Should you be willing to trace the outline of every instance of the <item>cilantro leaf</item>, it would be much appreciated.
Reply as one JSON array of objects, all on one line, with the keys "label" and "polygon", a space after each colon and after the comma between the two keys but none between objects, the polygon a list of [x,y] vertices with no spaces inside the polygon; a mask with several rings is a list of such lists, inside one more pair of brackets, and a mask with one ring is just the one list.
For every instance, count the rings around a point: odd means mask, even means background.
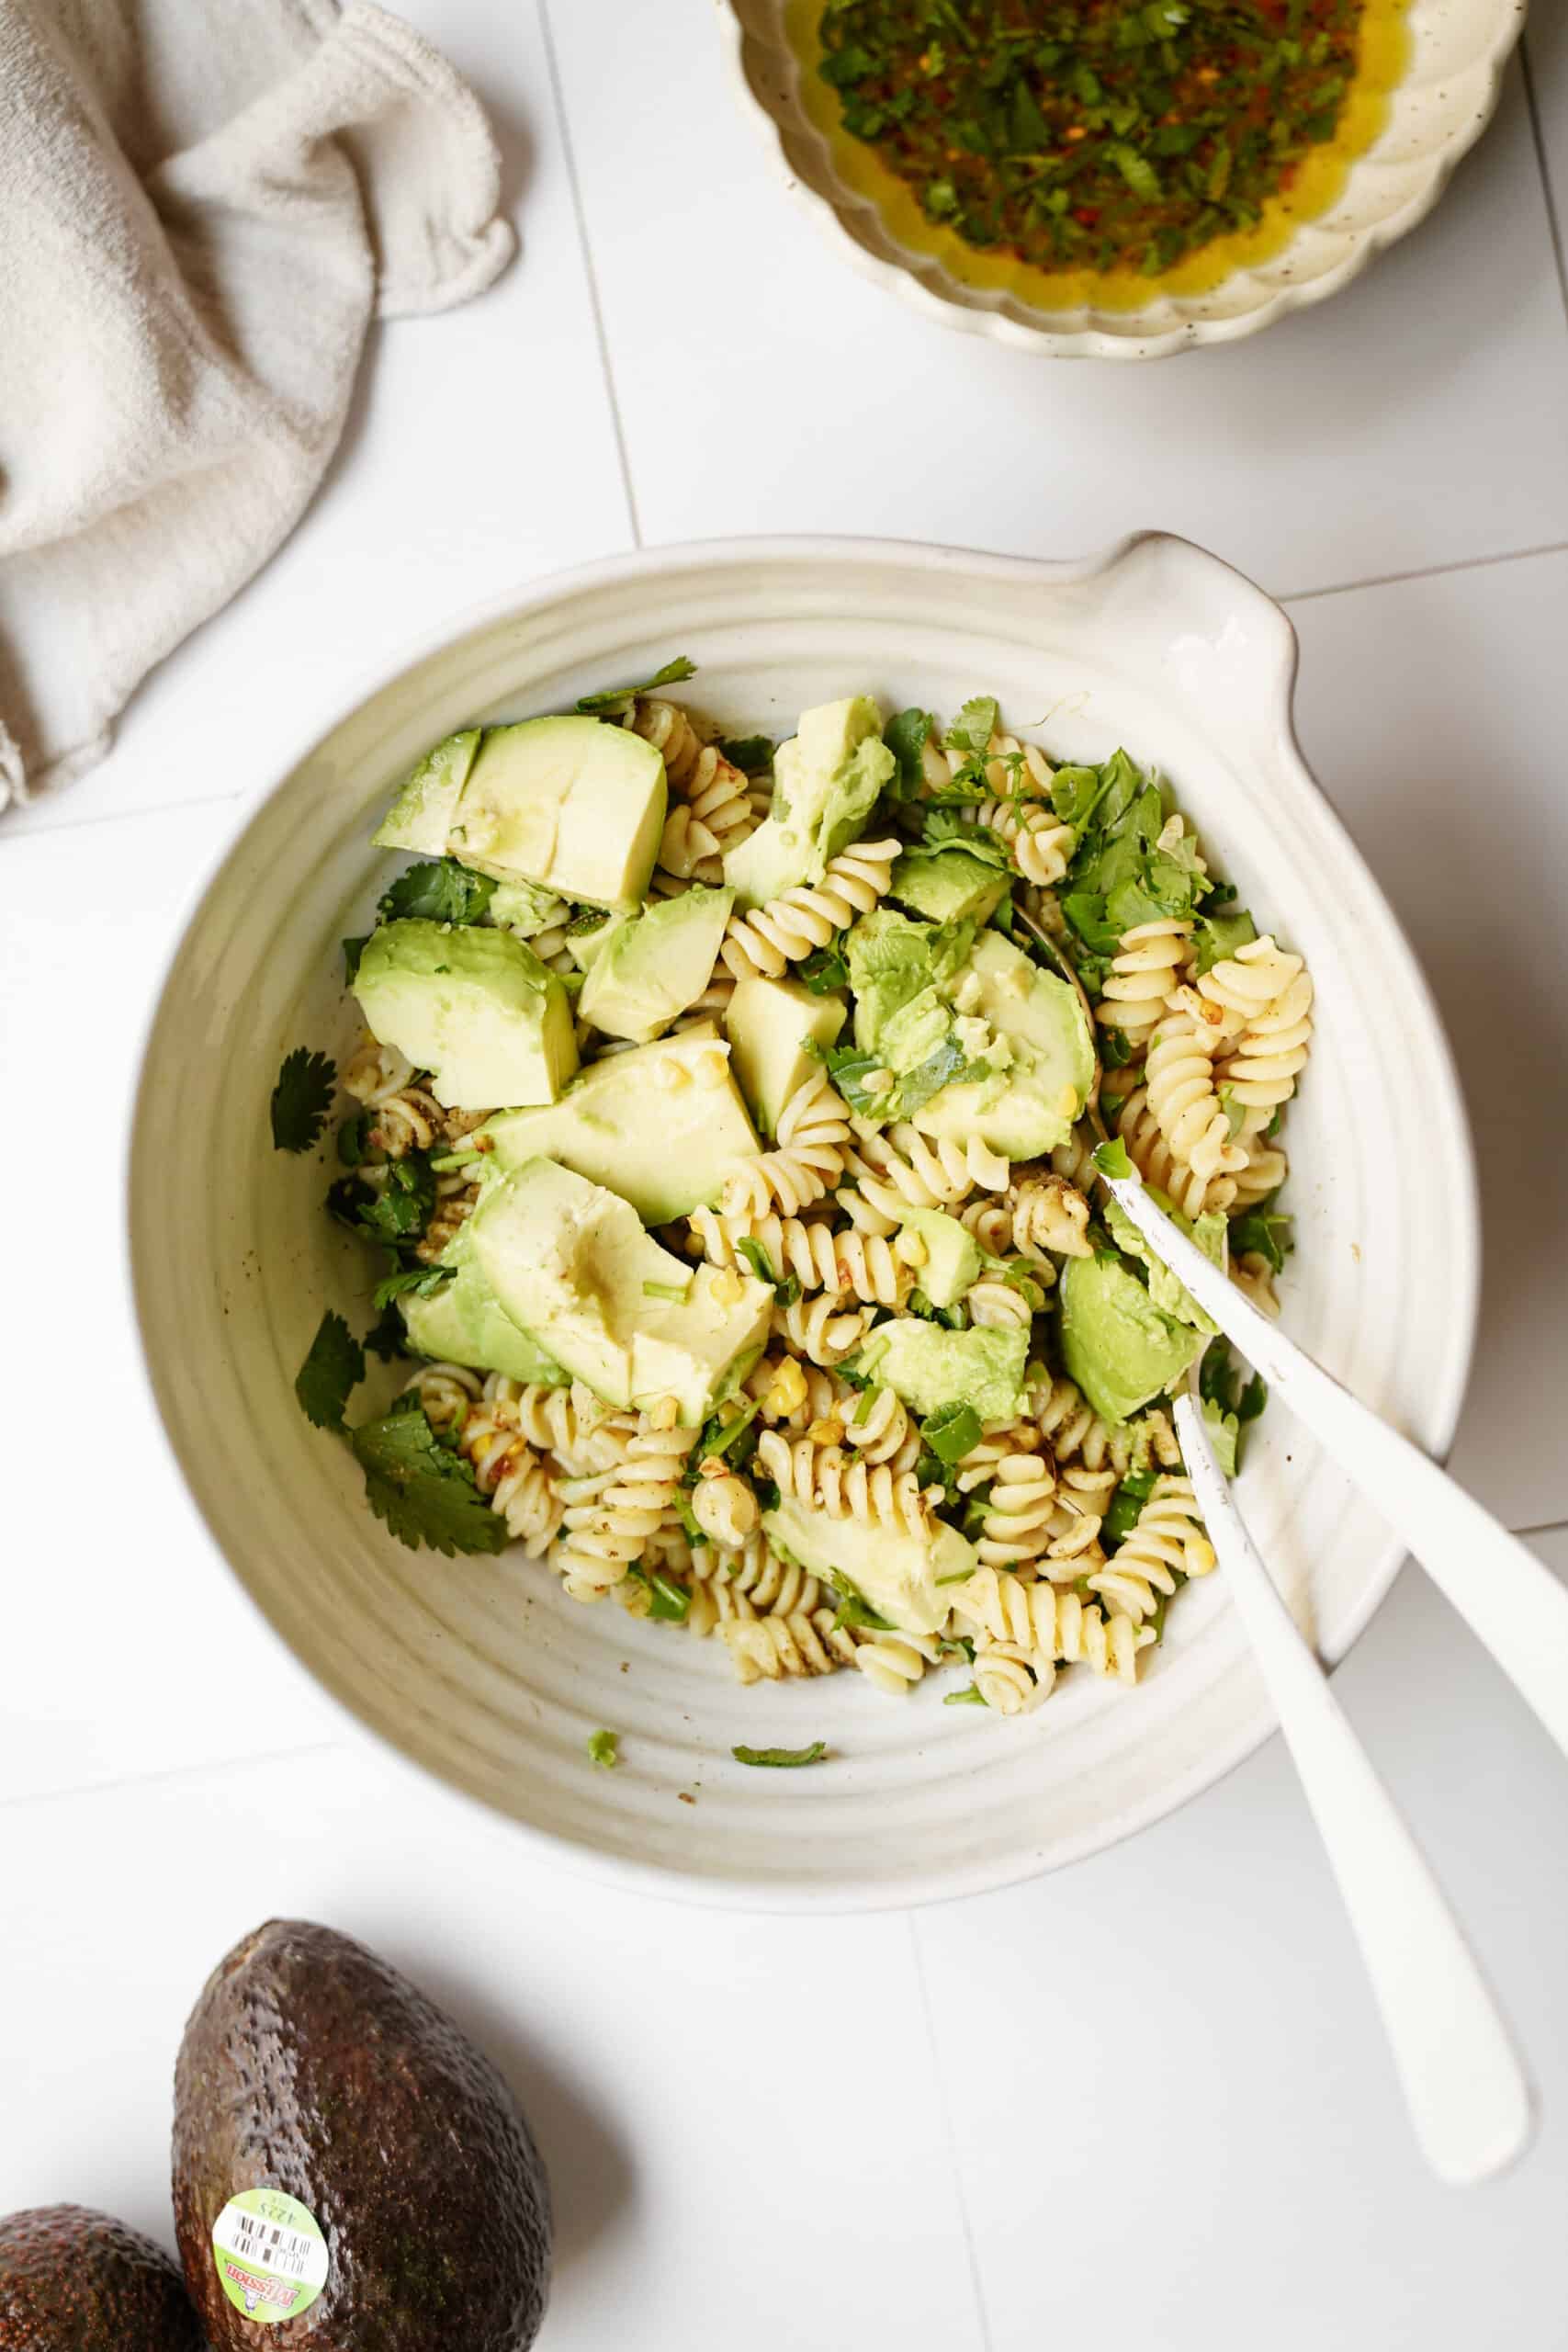
[{"label": "cilantro leaf", "polygon": [[1010,865],[1008,849],[993,828],[963,819],[954,809],[937,807],[927,816],[922,833],[922,846],[932,853],[959,849],[982,863],[1008,871]]},{"label": "cilantro leaf", "polygon": [[406,1325],[394,1306],[388,1306],[381,1313],[378,1320],[366,1336],[365,1349],[385,1362],[394,1361],[410,1353]]},{"label": "cilantro leaf", "polygon": [[897,797],[914,797],[921,792],[924,777],[922,752],[937,729],[933,715],[912,707],[897,713],[883,729],[883,741],[896,758]]},{"label": "cilantro leaf", "polygon": [[274,1148],[298,1154],[311,1149],[322,1131],[336,1086],[336,1065],[328,1056],[299,1046],[285,1057],[270,1100],[270,1120]]},{"label": "cilantro leaf", "polygon": [[634,1564],[626,1573],[648,1589],[649,1597],[649,1615],[652,1621],[685,1623],[692,1597],[687,1589],[660,1572],[649,1572]]},{"label": "cilantro leaf", "polygon": [[707,1458],[734,1456],[734,1466],[740,1467],[755,1450],[756,1433],[752,1433],[749,1443],[743,1442],[761,1409],[759,1400],[748,1399],[742,1407],[722,1408],[704,1425],[699,1440],[691,1455],[687,1484],[694,1484],[700,1463]]},{"label": "cilantro leaf", "polygon": [[721,757],[747,775],[764,774],[772,764],[775,747],[772,738],[760,734],[743,738],[721,738],[716,745]]},{"label": "cilantro leaf", "polygon": [[375,1113],[367,1106],[340,1124],[337,1133],[337,1149],[340,1162],[348,1167],[357,1167],[365,1161],[370,1153],[369,1131],[375,1123]]},{"label": "cilantro leaf", "polygon": [[439,1443],[423,1413],[415,1409],[397,1408],[352,1430],[350,1442],[365,1474],[367,1498],[373,1511],[402,1543],[413,1549],[424,1545],[446,1555],[500,1552],[508,1540],[506,1525],[478,1489],[469,1464]]},{"label": "cilantro leaf", "polygon": [[798,975],[812,994],[820,995],[848,984],[849,976],[843,950],[846,934],[841,930],[827,946],[816,950],[796,967]]},{"label": "cilantro leaf", "polygon": [[344,1430],[345,1404],[352,1389],[366,1376],[365,1353],[342,1317],[330,1309],[324,1316],[294,1383],[297,1399],[312,1426],[336,1432]]},{"label": "cilantro leaf", "polygon": [[664,664],[652,675],[639,684],[605,690],[580,697],[575,706],[577,712],[594,715],[620,711],[655,688],[684,681],[694,674],[696,665],[686,657],[677,657]]},{"label": "cilantro leaf", "polygon": [[491,877],[477,873],[450,858],[419,862],[397,876],[378,902],[378,911],[382,920],[418,919],[459,924],[476,924],[485,913],[497,886]]},{"label": "cilantro leaf", "polygon": [[1100,1173],[1111,1178],[1130,1178],[1134,1172],[1125,1144],[1119,1136],[1096,1146],[1092,1155],[1094,1165]]},{"label": "cilantro leaf", "polygon": [[1196,971],[1200,977],[1209,972],[1216,963],[1234,956],[1238,948],[1255,940],[1258,936],[1253,920],[1244,909],[1234,912],[1219,914],[1212,912],[1200,916],[1195,925]]},{"label": "cilantro leaf", "polygon": [[1202,1415],[1211,1447],[1217,1464],[1224,1476],[1234,1478],[1237,1473],[1240,1433],[1240,1426],[1237,1414],[1222,1410],[1218,1404],[1211,1400],[1202,1404]]},{"label": "cilantro leaf", "polygon": [[738,1253],[745,1258],[754,1275],[771,1286],[774,1286],[778,1279],[773,1271],[771,1260],[761,1243],[751,1237],[743,1237],[737,1241]]},{"label": "cilantro leaf", "polygon": [[1114,1069],[1125,1067],[1133,1060],[1133,1047],[1125,1033],[1119,1027],[1099,1024],[1100,1057],[1103,1069]]},{"label": "cilantro leaf", "polygon": [[376,1285],[372,1295],[372,1303],[378,1310],[388,1307],[395,1298],[405,1294],[431,1295],[457,1275],[457,1268],[451,1263],[420,1264],[400,1266]]},{"label": "cilantro leaf", "polygon": [[344,987],[352,988],[355,978],[362,953],[371,934],[345,937],[340,942],[344,962]]},{"label": "cilantro leaf", "polygon": [[998,705],[996,696],[974,696],[963,706],[951,725],[944,740],[946,747],[972,753],[984,753],[998,729],[999,717]]},{"label": "cilantro leaf", "polygon": [[945,1706],[963,1705],[982,1705],[986,1703],[976,1686],[973,1682],[970,1685],[944,1695],[942,1702]]},{"label": "cilantro leaf", "polygon": [[825,1062],[835,1087],[854,1112],[882,1122],[892,1116],[897,1087],[887,1087],[875,1093],[867,1092],[863,1081],[867,1076],[886,1069],[886,1064],[877,1054],[860,1052],[852,1046],[829,1052]]},{"label": "cilantro leaf", "polygon": [[394,1247],[419,1239],[424,1231],[435,1202],[435,1176],[428,1155],[415,1151],[388,1165],[385,1182],[378,1190],[356,1176],[338,1181],[328,1191],[329,1212],[352,1228]]},{"label": "cilantro leaf", "polygon": [[618,1734],[613,1730],[600,1729],[592,1733],[586,1742],[587,1752],[593,1765],[605,1769],[615,1769],[620,1761],[618,1754]]},{"label": "cilantro leaf", "polygon": [[809,1765],[827,1758],[829,1752],[826,1741],[818,1740],[809,1746],[795,1749],[779,1747],[755,1748],[745,1746],[733,1746],[731,1752],[736,1760],[744,1765],[758,1767],[790,1768]]},{"label": "cilantro leaf", "polygon": [[979,1442],[982,1433],[981,1419],[967,1402],[942,1406],[919,1425],[922,1444],[944,1465],[953,1465]]},{"label": "cilantro leaf", "polygon": [[1285,1256],[1293,1250],[1293,1217],[1272,1212],[1273,1196],[1233,1219],[1229,1227],[1230,1248],[1236,1257],[1255,1253],[1262,1256],[1275,1273],[1282,1272]]}]

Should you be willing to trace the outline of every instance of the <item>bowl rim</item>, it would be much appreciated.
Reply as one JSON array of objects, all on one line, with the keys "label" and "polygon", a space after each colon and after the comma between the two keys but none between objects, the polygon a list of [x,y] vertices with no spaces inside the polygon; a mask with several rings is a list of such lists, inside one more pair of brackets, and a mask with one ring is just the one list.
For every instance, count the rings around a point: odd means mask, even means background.
[{"label": "bowl rim", "polygon": [[[1139,549],[1160,545],[1226,575],[1235,592],[1271,616],[1284,649],[1274,685],[1280,755],[1292,766],[1352,856],[1366,865],[1337,808],[1303,757],[1293,721],[1300,641],[1285,609],[1234,565],[1179,535],[1156,529],[1131,532],[1085,559],[1034,558],[866,535],[763,535],[676,542],[636,548],[538,576],[419,630],[390,658],[360,667],[352,692],[302,726],[292,757],[221,801],[235,816],[182,897],[133,1047],[134,1087],[124,1149],[119,1241],[122,1273],[133,1303],[137,1353],[165,1454],[227,1574],[340,1723],[393,1763],[519,1838],[536,1860],[626,1892],[709,1908],[783,1915],[869,1913],[916,1908],[1021,1884],[1121,1845],[1228,1777],[1275,1733],[1278,1723],[1265,1695],[1232,1740],[1183,1773],[1155,1784],[1110,1835],[1090,1829],[1042,1865],[1021,1854],[1003,1861],[866,1885],[852,1872],[800,1887],[739,1871],[717,1878],[697,1870],[624,1859],[502,1811],[408,1751],[362,1714],[314,1663],[296,1650],[233,1562],[186,1471],[165,1411],[164,1392],[149,1347],[136,1235],[149,1063],[186,940],[219,876],[270,800],[339,728],[409,671],[480,629],[575,594],[690,566],[777,560],[833,566],[870,558],[935,574],[983,567],[998,578],[1070,584],[1106,575]],[[1442,1111],[1450,1126],[1461,1180],[1459,1250],[1444,1271],[1458,1341],[1446,1390],[1432,1402],[1433,1459],[1448,1459],[1472,1370],[1480,1306],[1482,1222],[1474,1148],[1451,1044],[1424,969],[1377,876],[1366,866],[1419,995],[1446,1083]],[[1319,1655],[1331,1673],[1362,1635],[1393,1587],[1406,1553],[1392,1531],[1338,1649]]]},{"label": "bowl rim", "polygon": [[[715,0],[731,87],[760,134],[787,193],[851,267],[931,321],[1042,356],[1137,361],[1173,356],[1192,349],[1245,340],[1290,314],[1331,298],[1431,213],[1459,164],[1487,129],[1501,101],[1503,74],[1524,29],[1530,0],[1497,0],[1503,20],[1478,64],[1486,74],[1479,103],[1432,157],[1424,185],[1394,211],[1356,233],[1345,256],[1316,277],[1280,286],[1254,308],[1229,317],[1192,319],[1144,334],[1114,333],[1100,327],[1048,327],[1044,311],[1025,317],[998,302],[966,302],[944,290],[948,275],[935,256],[890,260],[869,249],[849,227],[846,215],[864,216],[883,225],[874,199],[849,190],[837,201],[799,172],[789,157],[783,123],[755,88],[746,60],[758,37],[743,19],[738,0]],[[1276,259],[1281,258],[1314,221],[1304,220]],[[1219,282],[1222,287],[1249,273],[1238,270]]]}]

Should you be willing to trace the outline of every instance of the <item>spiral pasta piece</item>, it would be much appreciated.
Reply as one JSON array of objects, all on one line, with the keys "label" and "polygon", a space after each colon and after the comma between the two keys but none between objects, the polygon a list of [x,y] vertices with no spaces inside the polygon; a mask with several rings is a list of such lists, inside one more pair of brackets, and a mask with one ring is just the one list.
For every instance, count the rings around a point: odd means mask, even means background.
[{"label": "spiral pasta piece", "polygon": [[516,1429],[537,1452],[553,1453],[560,1469],[569,1475],[583,1475],[612,1466],[619,1460],[637,1427],[635,1416],[607,1408],[581,1383],[563,1387],[520,1384],[502,1374],[490,1374],[484,1384],[485,1407],[499,1425]]},{"label": "spiral pasta piece", "polygon": [[874,1310],[868,1307],[845,1308],[840,1299],[824,1292],[775,1309],[771,1328],[773,1335],[817,1365],[827,1368],[843,1362],[857,1350],[874,1320]]},{"label": "spiral pasta piece", "polygon": [[638,696],[625,715],[621,724],[651,743],[662,757],[668,784],[671,791],[685,794],[707,741],[686,709],[660,696]]},{"label": "spiral pasta piece", "polygon": [[826,1597],[816,1575],[776,1555],[759,1530],[750,1533],[738,1544],[704,1546],[694,1557],[694,1573],[699,1581],[711,1588],[718,1617],[811,1613],[823,1604]]},{"label": "spiral pasta piece", "polygon": [[1049,1693],[1055,1680],[1055,1664],[1039,1651],[1010,1641],[994,1641],[987,1638],[977,1644],[974,1669],[975,1686],[983,1702],[994,1712],[1010,1717],[1032,1712]]},{"label": "spiral pasta piece", "polygon": [[976,1547],[981,1564],[992,1566],[1009,1566],[1039,1558],[1048,1550],[1056,1507],[1056,1477],[1052,1463],[1043,1454],[1012,1452],[997,1461]]},{"label": "spiral pasta piece", "polygon": [[841,1442],[850,1445],[863,1461],[887,1464],[896,1474],[914,1469],[922,1447],[919,1430],[904,1404],[890,1388],[879,1387],[859,1392],[850,1390],[840,1399],[833,1420],[842,1432]]},{"label": "spiral pasta piece", "polygon": [[993,1645],[1010,1653],[1050,1687],[1049,1670],[1056,1664],[1088,1663],[1093,1670],[1129,1684],[1135,1680],[1137,1651],[1155,1640],[1154,1627],[1136,1623],[1122,1611],[1105,1612],[1097,1602],[1085,1602],[1076,1591],[1043,1581],[1029,1582],[1007,1569],[984,1566],[956,1589],[955,1613],[976,1628],[976,1683],[981,1686],[981,1659]]},{"label": "spiral pasta piece", "polygon": [[1143,1506],[1133,1530],[1111,1560],[1089,1575],[1089,1586],[1108,1604],[1140,1624],[1155,1614],[1162,1600],[1174,1594],[1181,1578],[1211,1572],[1216,1557],[1206,1535],[1189,1479],[1162,1476]]},{"label": "spiral pasta piece", "polygon": [[1195,1218],[1208,1209],[1228,1209],[1235,1196],[1235,1177],[1230,1173],[1204,1176],[1178,1159],[1149,1104],[1147,1089],[1141,1085],[1127,1097],[1117,1122],[1117,1132],[1144,1180],[1166,1193],[1186,1216]]},{"label": "spiral pasta piece", "polygon": [[1005,1196],[1011,1214],[1011,1248],[1026,1258],[1042,1258],[1048,1252],[1059,1256],[1089,1256],[1092,1249],[1087,1238],[1090,1204],[1078,1187],[1055,1172],[1021,1177]]},{"label": "spiral pasta piece", "polygon": [[1247,1114],[1247,1132],[1258,1132],[1293,1093],[1313,1037],[1314,983],[1300,956],[1280,948],[1272,937],[1266,935],[1239,948],[1235,956],[1219,962],[1196,983],[1200,996],[1224,1012],[1226,1031],[1233,1039],[1218,1066],[1220,1077]]},{"label": "spiral pasta piece", "polygon": [[1164,919],[1132,927],[1122,934],[1105,981],[1095,1016],[1101,1024],[1119,1028],[1136,1052],[1160,1023],[1168,999],[1179,981],[1190,958],[1193,925],[1187,920]]},{"label": "spiral pasta piece", "polygon": [[977,1188],[1001,1193],[1010,1182],[1009,1161],[975,1137],[965,1144],[929,1138],[904,1122],[881,1134],[860,1120],[854,1124],[857,1142],[846,1154],[846,1165],[861,1195],[872,1207],[897,1222],[901,1209],[908,1207],[954,1207]]},{"label": "spiral pasta piece", "polygon": [[756,1459],[782,1494],[807,1509],[820,1509],[832,1517],[852,1518],[922,1537],[929,1533],[931,1522],[924,1497],[913,1471],[897,1472],[888,1462],[871,1463],[847,1456],[839,1446],[818,1446],[807,1435],[791,1441],[776,1430],[767,1430],[759,1441]]},{"label": "spiral pasta piece", "polygon": [[972,1327],[1001,1329],[1027,1329],[1044,1304],[1045,1290],[1053,1278],[1046,1269],[1032,1264],[1024,1283],[983,1275],[964,1295],[963,1305]]},{"label": "spiral pasta piece", "polygon": [[823,1071],[817,1071],[794,1091],[779,1114],[775,1148],[736,1165],[726,1182],[724,1203],[727,1211],[761,1215],[777,1205],[789,1216],[824,1195],[843,1172],[845,1149],[852,1136],[848,1107]]},{"label": "spiral pasta piece", "polygon": [[564,1534],[554,1558],[570,1596],[585,1601],[599,1600],[637,1560],[672,1508],[685,1462],[697,1431],[675,1425],[673,1402],[668,1401],[642,1414],[620,1462],[612,1469],[565,1481],[561,1487]]},{"label": "spiral pasta piece", "polygon": [[694,1210],[689,1223],[709,1262],[752,1271],[739,1246],[743,1240],[753,1242],[762,1251],[776,1281],[794,1275],[804,1290],[827,1292],[836,1297],[853,1296],[866,1303],[896,1306],[906,1298],[913,1282],[912,1271],[897,1258],[887,1241],[863,1236],[851,1227],[833,1229],[825,1224],[766,1216],[720,1216],[710,1210]]},{"label": "spiral pasta piece", "polygon": [[466,1420],[481,1395],[480,1376],[468,1368],[446,1362],[432,1362],[421,1365],[404,1385],[402,1394],[415,1394],[426,1419],[438,1434]]},{"label": "spiral pasta piece", "polygon": [[[732,1619],[719,1628],[740,1683],[824,1676],[854,1662],[852,1644],[841,1634],[835,1635],[832,1611],[825,1608],[810,1614],[802,1610],[792,1615],[773,1614],[750,1620]],[[842,1641],[849,1653],[846,1657],[837,1645]]]},{"label": "spiral pasta piece", "polygon": [[1242,1139],[1247,1152],[1246,1165],[1235,1173],[1232,1208],[1236,1214],[1271,1197],[1285,1182],[1290,1168],[1285,1151],[1264,1140],[1262,1135],[1247,1135],[1244,1126]]},{"label": "spiral pasta piece", "polygon": [[928,1667],[938,1663],[942,1651],[936,1636],[863,1631],[854,1637],[853,1664],[874,1687],[887,1695],[904,1696],[921,1679]]},{"label": "spiral pasta piece", "polygon": [[859,842],[829,862],[820,883],[789,891],[749,914],[732,914],[721,949],[721,958],[736,979],[758,977],[778,979],[790,966],[828,944],[836,933],[873,908],[886,892],[901,843],[895,838],[874,842]]},{"label": "spiral pasta piece", "polygon": [[[733,1551],[758,1527],[759,1509],[756,1497],[749,1483],[737,1473],[724,1470],[719,1463],[704,1464],[692,1494],[690,1510],[698,1525],[713,1544]],[[705,1475],[710,1468],[716,1475]]]},{"label": "spiral pasta piece", "polygon": [[458,1438],[459,1452],[472,1464],[478,1489],[491,1498],[492,1509],[504,1519],[510,1534],[532,1559],[545,1555],[559,1531],[564,1508],[557,1481],[538,1453],[528,1443],[512,1420],[499,1420],[491,1406],[482,1399],[470,1408]]},{"label": "spiral pasta piece", "polygon": [[1217,1096],[1211,1033],[1189,1012],[1167,1012],[1150,1039],[1145,1060],[1145,1085],[1147,1105],[1164,1137],[1172,1159],[1204,1191],[1218,1177],[1233,1179],[1247,1164],[1247,1148],[1234,1141],[1229,1119]]}]

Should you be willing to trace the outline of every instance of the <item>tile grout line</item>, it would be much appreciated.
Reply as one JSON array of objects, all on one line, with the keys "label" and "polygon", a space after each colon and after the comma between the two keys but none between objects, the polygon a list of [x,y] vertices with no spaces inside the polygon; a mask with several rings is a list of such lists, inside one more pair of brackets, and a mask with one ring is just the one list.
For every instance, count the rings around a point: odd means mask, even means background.
[{"label": "tile grout line", "polygon": [[1558,540],[1380,575],[1374,575],[1309,589],[1262,593],[1273,594],[1273,601],[1286,606],[1304,602],[1450,576],[1568,553],[1568,540]]},{"label": "tile grout line", "polygon": [[561,140],[578,237],[607,397],[633,544],[639,548],[644,545],[629,456],[572,138],[550,13],[549,0],[536,0],[551,85],[553,105]]},{"label": "tile grout line", "polygon": [[1568,257],[1548,158],[1527,27],[1520,40],[1521,71],[1534,150],[1543,192],[1564,316],[1568,324]]},{"label": "tile grout line", "polygon": [[993,2352],[993,2342],[980,2265],[962,2165],[959,2159],[955,2125],[937,2039],[919,1929],[919,1914],[913,1911],[906,1914],[920,2010],[932,2067],[943,2136],[953,2173],[969,2274],[983,2352]]},{"label": "tile grout line", "polygon": [[203,1759],[191,1763],[164,1766],[145,1771],[133,1771],[62,1787],[0,1797],[0,1813],[17,1811],[30,1805],[38,1806],[112,1795],[122,1790],[141,1789],[211,1774],[231,1774],[264,1766],[295,1762],[314,1757],[335,1756],[352,1757],[356,1751],[353,1744],[340,1739],[306,1743],[278,1750]]}]

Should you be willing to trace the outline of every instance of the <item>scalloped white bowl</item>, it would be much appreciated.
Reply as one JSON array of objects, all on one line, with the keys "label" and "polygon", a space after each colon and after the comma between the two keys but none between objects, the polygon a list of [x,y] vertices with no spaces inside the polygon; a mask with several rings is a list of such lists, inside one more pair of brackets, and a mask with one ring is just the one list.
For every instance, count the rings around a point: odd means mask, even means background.
[{"label": "scalloped white bowl", "polygon": [[[1089,562],[1049,564],[879,542],[768,540],[675,548],[610,561],[531,588],[412,662],[354,707],[263,798],[206,887],[174,958],[147,1042],[132,1146],[130,1239],[147,1360],[171,1442],[218,1544],[257,1606],[332,1695],[415,1763],[517,1823],[524,1838],[633,1886],[692,1898],[781,1908],[897,1905],[995,1886],[1090,1853],[1177,1806],[1250,1751],[1271,1724],[1220,1577],[1186,1590],[1134,1693],[1072,1673],[1036,1714],[1015,1722],[941,1705],[941,1680],[894,1702],[854,1676],[740,1690],[721,1645],[568,1600],[549,1573],[514,1558],[448,1560],[402,1548],[370,1518],[348,1453],[304,1421],[291,1383],[325,1306],[369,1323],[367,1256],[321,1211],[333,1143],[301,1159],[271,1148],[266,1103],[283,1053],[300,1043],[343,1054],[358,1028],[342,992],[339,938],[360,930],[396,865],[368,842],[393,784],[428,744],[460,724],[548,710],[686,651],[701,665],[691,695],[743,730],[788,731],[803,706],[854,689],[951,709],[979,689],[1062,755],[1101,758],[1119,743],[1163,769],[1244,899],[1309,956],[1317,987],[1317,1051],[1290,1124],[1299,1245],[1284,1290],[1289,1328],[1336,1373],[1436,1453],[1450,1440],[1469,1365],[1477,1283],[1477,1225],[1469,1142],[1447,1046],[1426,987],[1387,903],[1296,752],[1290,718],[1295,639],[1279,607],[1227,567],[1180,540],[1149,536]],[[1325,1657],[1343,1655],[1396,1573],[1400,1546],[1281,1412],[1265,1417],[1240,1484],[1247,1518]],[[733,1743],[798,1745],[825,1736],[831,1764],[787,1775],[736,1766]],[[593,1770],[584,1742],[600,1724],[622,1733],[622,1769]]]},{"label": "scalloped white bowl", "polygon": [[1089,306],[1048,311],[1005,289],[967,284],[935,257],[900,243],[872,199],[847,183],[802,98],[802,68],[784,31],[787,0],[716,0],[739,89],[795,195],[842,254],[864,274],[941,323],[1049,356],[1149,359],[1210,344],[1237,340],[1337,291],[1425,217],[1495,109],[1504,66],[1522,29],[1529,0],[1410,0],[1408,68],[1391,96],[1388,119],[1376,141],[1352,164],[1341,194],[1326,212],[1302,223],[1286,245],[1264,263],[1234,271],[1207,293],[1162,297],[1133,311]]}]

